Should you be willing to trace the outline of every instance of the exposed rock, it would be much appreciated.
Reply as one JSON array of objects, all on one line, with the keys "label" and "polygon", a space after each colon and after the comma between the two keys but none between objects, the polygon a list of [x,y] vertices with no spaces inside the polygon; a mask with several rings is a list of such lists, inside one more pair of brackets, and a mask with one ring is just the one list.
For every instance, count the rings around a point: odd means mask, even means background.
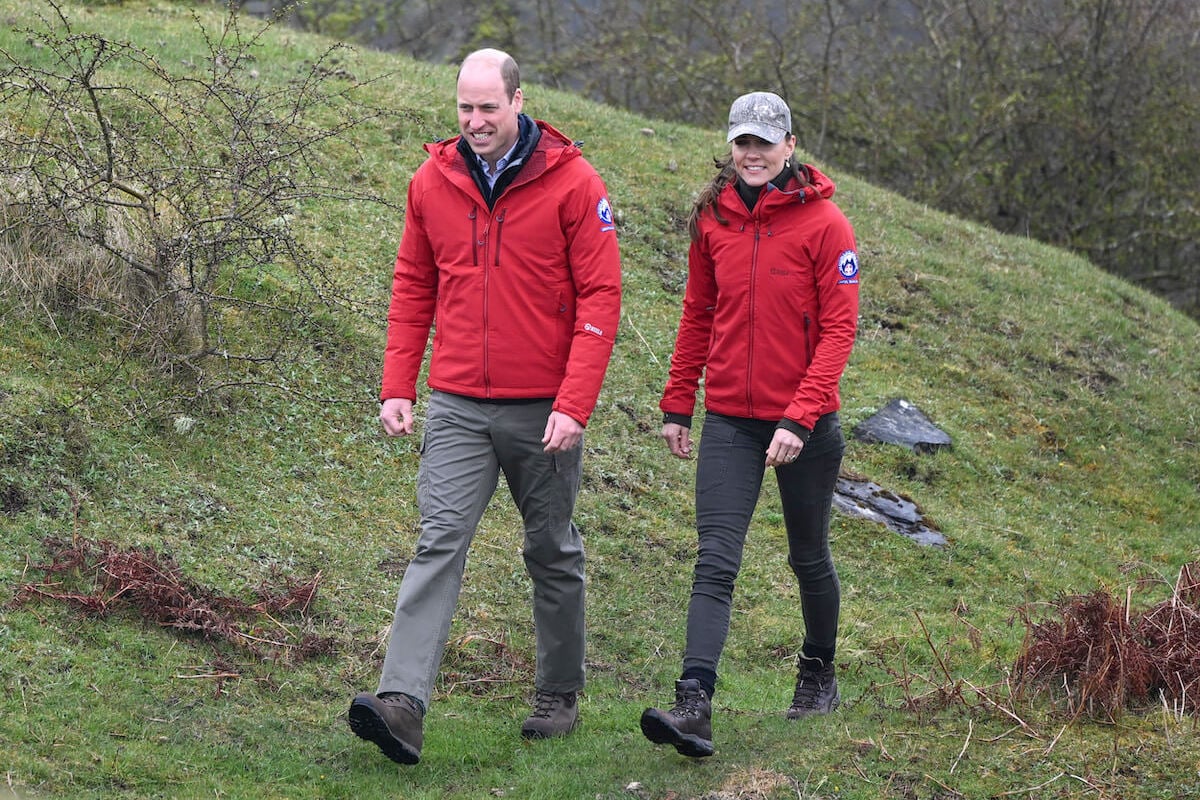
[{"label": "exposed rock", "polygon": [[853,433],[861,441],[899,444],[919,453],[929,453],[942,448],[951,446],[951,437],[933,424],[921,410],[907,400],[894,398],[881,410],[855,427]]},{"label": "exposed rock", "polygon": [[833,500],[834,506],[844,513],[877,522],[898,533],[922,545],[940,547],[947,545],[947,540],[932,524],[926,521],[919,507],[912,501],[887,490],[863,477],[843,472],[839,477]]}]

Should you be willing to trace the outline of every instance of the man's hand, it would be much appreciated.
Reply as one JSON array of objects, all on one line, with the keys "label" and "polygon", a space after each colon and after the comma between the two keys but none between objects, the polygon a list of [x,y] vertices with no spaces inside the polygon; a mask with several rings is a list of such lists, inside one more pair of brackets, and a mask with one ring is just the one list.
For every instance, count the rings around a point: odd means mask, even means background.
[{"label": "man's hand", "polygon": [[667,422],[663,426],[660,435],[666,442],[672,454],[682,459],[687,459],[691,457],[693,443],[690,437],[690,428],[679,424]]},{"label": "man's hand", "polygon": [[543,452],[554,453],[569,450],[577,446],[581,441],[584,431],[584,426],[571,417],[560,412],[552,411],[549,416],[542,440],[545,446]]},{"label": "man's hand", "polygon": [[379,413],[379,417],[386,435],[395,437],[412,434],[414,430],[413,409],[413,400],[404,398],[390,398],[383,401]]}]

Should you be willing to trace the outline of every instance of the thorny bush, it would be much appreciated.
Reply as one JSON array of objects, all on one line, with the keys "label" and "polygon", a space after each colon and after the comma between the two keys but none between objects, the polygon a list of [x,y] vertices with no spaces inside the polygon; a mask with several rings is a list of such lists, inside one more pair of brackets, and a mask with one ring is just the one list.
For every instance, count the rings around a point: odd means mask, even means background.
[{"label": "thorny bush", "polygon": [[246,30],[235,4],[219,25],[207,25],[193,12],[204,55],[170,68],[141,45],[78,29],[56,0],[48,0],[40,27],[24,30],[27,48],[0,51],[0,275],[0,295],[26,295],[26,306],[54,314],[73,307],[122,324],[128,353],[148,360],[184,394],[209,395],[225,387],[271,387],[297,395],[285,372],[313,342],[303,332],[327,311],[354,308],[336,277],[308,251],[295,223],[304,203],[315,200],[387,202],[350,186],[325,149],[335,141],[354,149],[349,133],[366,121],[389,113],[361,102],[361,90],[369,84],[345,69],[345,45],[333,45],[314,61],[300,61],[286,83],[265,80],[257,73],[256,54],[273,22],[254,21],[257,30]]}]

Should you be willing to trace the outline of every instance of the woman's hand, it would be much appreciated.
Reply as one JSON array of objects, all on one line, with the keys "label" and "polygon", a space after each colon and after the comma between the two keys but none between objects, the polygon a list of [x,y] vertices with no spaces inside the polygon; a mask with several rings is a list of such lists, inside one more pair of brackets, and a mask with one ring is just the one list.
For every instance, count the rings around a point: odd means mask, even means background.
[{"label": "woman's hand", "polygon": [[660,434],[667,444],[672,454],[682,459],[690,459],[693,443],[690,437],[690,428],[676,423],[665,423]]},{"label": "woman's hand", "polygon": [[788,464],[796,460],[804,446],[804,442],[795,434],[783,428],[777,428],[766,453],[766,467],[776,467]]}]

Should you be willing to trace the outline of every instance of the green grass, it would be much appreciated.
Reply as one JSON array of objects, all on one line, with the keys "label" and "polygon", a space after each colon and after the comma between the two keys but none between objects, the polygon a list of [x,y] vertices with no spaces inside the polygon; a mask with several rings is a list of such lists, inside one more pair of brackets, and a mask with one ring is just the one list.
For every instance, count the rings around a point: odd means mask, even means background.
[{"label": "green grass", "polygon": [[[567,740],[527,743],[517,733],[531,688],[532,633],[516,516],[503,488],[487,514],[474,547],[420,766],[400,769],[351,735],[343,717],[352,694],[375,687],[397,583],[414,541],[416,442],[381,437],[374,406],[389,276],[402,221],[396,213],[363,204],[312,204],[299,222],[363,314],[334,317],[313,333],[335,344],[283,373],[293,392],[230,395],[224,404],[185,410],[195,425],[175,425],[176,415],[147,414],[140,365],[121,364],[116,382],[96,383],[119,351],[120,332],[89,316],[22,312],[0,295],[0,477],[35,501],[0,522],[0,797],[43,798],[713,798],[1188,797],[1200,790],[1195,720],[1152,705],[1105,724],[1065,716],[1060,697],[1010,697],[1006,678],[1025,634],[1016,611],[1101,587],[1147,605],[1166,596],[1181,566],[1195,558],[1200,492],[1200,327],[1159,300],[1064,252],[943,216],[826,165],[859,238],[863,271],[861,334],[842,388],[847,431],[895,397],[909,398],[954,438],[953,449],[929,456],[851,439],[845,467],[917,502],[951,542],[946,549],[924,549],[871,523],[835,514],[832,537],[844,593],[840,655],[844,707],[834,716],[797,725],[782,720],[800,636],[797,593],[786,566],[778,496],[768,479],[749,540],[715,712],[716,756],[697,763],[645,742],[636,724],[643,707],[665,703],[678,671],[694,541],[690,500],[693,465],[672,460],[658,439],[658,403],[678,317],[687,241],[679,222],[724,144],[719,133],[644,119],[531,85],[525,109],[585,143],[585,153],[606,178],[619,218],[627,294],[614,360],[586,441],[585,486],[577,514],[589,550],[589,676],[581,730]],[[39,577],[45,536],[97,538],[168,553],[191,580],[239,598],[282,576],[323,576],[311,624],[338,643],[336,653],[300,663],[269,659],[160,628],[123,611],[95,620],[53,602],[14,603],[16,586]],[[335,148],[339,168],[399,205],[425,140],[453,134],[452,70],[362,51],[347,63],[359,78],[388,74],[365,98],[397,113],[356,133],[362,162]],[[158,48],[165,64],[201,53],[193,23],[179,5],[69,6],[77,25]],[[264,82],[279,81],[329,43],[279,29],[266,36],[257,66]],[[28,25],[39,3],[12,2],[5,20]],[[15,54],[25,40],[5,26],[0,43]],[[287,276],[237,288],[253,296]],[[512,679],[479,684],[492,670]]]}]

